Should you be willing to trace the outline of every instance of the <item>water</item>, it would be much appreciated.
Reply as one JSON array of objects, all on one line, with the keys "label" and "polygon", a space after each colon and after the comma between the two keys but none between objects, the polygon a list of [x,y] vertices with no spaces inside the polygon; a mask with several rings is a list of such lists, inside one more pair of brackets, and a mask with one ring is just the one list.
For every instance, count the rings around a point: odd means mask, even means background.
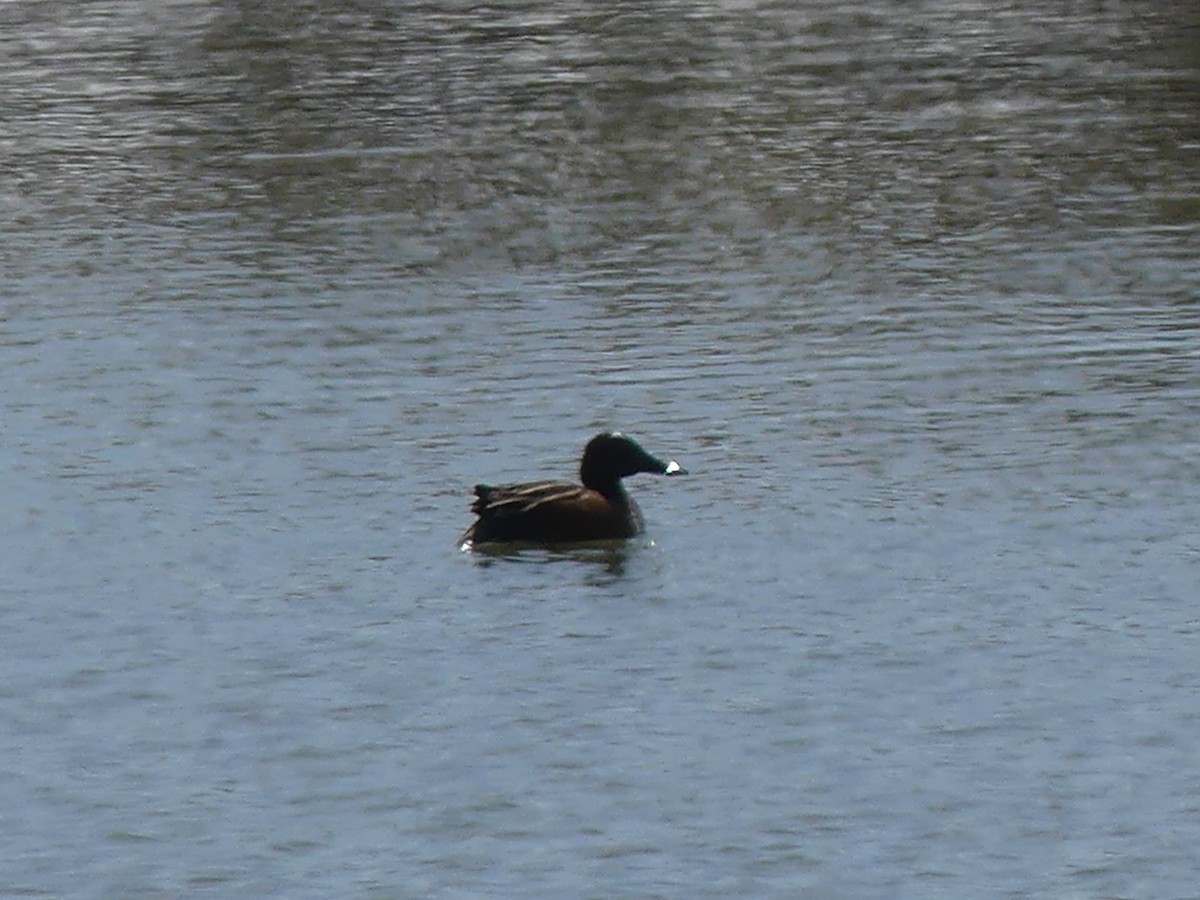
[{"label": "water", "polygon": [[[24,896],[1187,897],[1194,893],[1200,801],[1197,590],[1200,422],[1197,13],[1191,4],[1055,3],[1032,16],[1018,3],[329,5],[112,2],[79,7],[20,1],[0,9],[2,345],[5,502],[0,522],[1,893]],[[473,482],[571,475],[588,436],[618,426],[692,471],[686,479],[631,479],[649,531],[620,550],[480,556],[457,550]]]}]

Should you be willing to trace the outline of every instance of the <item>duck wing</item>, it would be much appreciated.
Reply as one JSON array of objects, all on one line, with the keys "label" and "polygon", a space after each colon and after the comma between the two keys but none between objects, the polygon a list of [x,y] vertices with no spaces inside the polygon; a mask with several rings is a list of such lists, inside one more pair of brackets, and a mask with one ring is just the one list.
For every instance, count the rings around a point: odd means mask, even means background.
[{"label": "duck wing", "polygon": [[476,497],[471,506],[471,511],[480,516],[502,518],[528,514],[547,504],[556,504],[560,503],[575,504],[586,502],[591,492],[582,486],[568,483],[545,481],[539,482],[493,486],[482,484],[475,485],[474,490]]}]

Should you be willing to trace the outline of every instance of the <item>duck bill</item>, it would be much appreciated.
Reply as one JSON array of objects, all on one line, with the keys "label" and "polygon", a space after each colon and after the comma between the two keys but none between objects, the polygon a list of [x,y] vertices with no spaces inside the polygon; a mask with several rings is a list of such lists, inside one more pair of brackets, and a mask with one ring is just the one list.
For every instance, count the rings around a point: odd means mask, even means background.
[{"label": "duck bill", "polygon": [[687,470],[682,467],[675,460],[668,460],[662,474],[667,476],[682,475],[687,474]]}]

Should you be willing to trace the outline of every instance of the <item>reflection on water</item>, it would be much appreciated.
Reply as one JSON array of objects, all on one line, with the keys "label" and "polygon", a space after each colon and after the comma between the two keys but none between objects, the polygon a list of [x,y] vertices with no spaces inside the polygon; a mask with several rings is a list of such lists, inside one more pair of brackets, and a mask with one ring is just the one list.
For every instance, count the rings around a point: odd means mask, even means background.
[{"label": "reflection on water", "polygon": [[1179,24],[1197,16],[1192,4],[1050,4],[1031,20],[1018,5],[823,3],[803,5],[648,4],[620,9],[519,3],[458,9],[440,4],[334,8],[272,3],[252,6],[174,3],[147,16],[140,5],[111,1],[71,14],[45,3],[12,4],[6,11],[7,171],[3,191],[23,201],[25,225],[97,227],[106,217],[169,225],[213,236],[227,229],[297,244],[319,270],[342,275],[350,259],[386,257],[395,270],[464,264],[487,267],[646,254],[709,253],[718,270],[764,256],[836,252],[833,267],[885,269],[924,284],[990,269],[997,254],[1016,264],[1026,243],[1066,250],[1074,242],[1153,238],[1182,252],[1195,221],[1197,59]]},{"label": "reflection on water", "polygon": [[[2,350],[6,465],[0,634],[3,777],[17,823],[5,890],[67,897],[87,888],[108,895],[580,894],[703,896],[1187,895],[1194,890],[1195,580],[1200,474],[1197,265],[1200,69],[1195,2],[1015,2],[249,3],[15,2],[0,5]],[[574,471],[579,443],[603,427],[651,435],[694,473],[678,488],[637,484],[648,536],[616,547],[459,554],[473,482]]]},{"label": "reflection on water", "polygon": [[618,578],[624,574],[630,551],[630,544],[626,542],[603,541],[586,544],[555,546],[551,547],[533,545],[509,544],[491,544],[460,548],[470,550],[474,562],[482,568],[505,562],[542,566],[547,564],[564,563],[570,565],[584,564],[592,566],[609,578]]}]

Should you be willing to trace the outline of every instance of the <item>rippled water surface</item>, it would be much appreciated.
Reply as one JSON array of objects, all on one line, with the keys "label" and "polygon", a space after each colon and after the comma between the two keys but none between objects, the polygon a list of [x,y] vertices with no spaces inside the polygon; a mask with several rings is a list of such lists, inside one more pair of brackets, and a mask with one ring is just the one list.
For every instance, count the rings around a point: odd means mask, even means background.
[{"label": "rippled water surface", "polygon": [[[1191,897],[1200,821],[1200,287],[1200,17],[1193,2],[791,3],[44,3],[0,5],[0,364],[4,429],[0,575],[0,894],[39,897]],[[601,428],[620,428],[690,468],[688,479],[632,478],[649,533],[620,548],[482,555],[458,550],[472,483],[572,476],[584,441]]]}]

